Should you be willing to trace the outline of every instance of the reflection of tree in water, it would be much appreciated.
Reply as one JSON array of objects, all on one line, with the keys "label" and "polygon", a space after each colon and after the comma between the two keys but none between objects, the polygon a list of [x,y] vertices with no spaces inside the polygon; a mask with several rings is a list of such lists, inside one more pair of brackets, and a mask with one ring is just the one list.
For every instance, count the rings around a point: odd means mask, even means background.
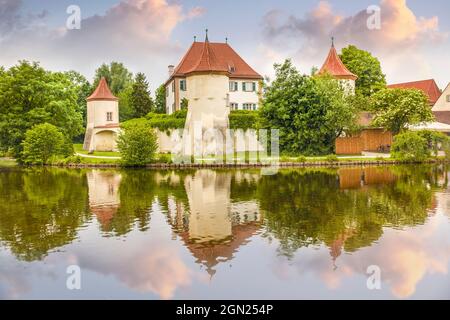
[{"label": "reflection of tree in water", "polygon": [[[266,219],[267,237],[275,237],[281,242],[280,252],[290,257],[300,247],[323,242],[330,247],[332,256],[339,256],[342,247],[349,252],[355,251],[362,247],[370,245],[382,235],[384,226],[400,228],[424,223],[433,204],[433,188],[437,186],[434,173],[427,167],[400,167],[391,169],[385,168],[348,169],[337,172],[323,170],[292,170],[282,171],[275,176],[263,176],[257,186],[257,196]],[[357,182],[351,187],[342,186],[342,181],[348,181],[348,175],[357,176]]]},{"label": "reflection of tree in water", "polygon": [[76,239],[79,228],[89,220],[89,216],[87,208],[87,187],[83,171],[71,170],[34,169],[32,170],[10,170],[3,172],[0,181],[0,240],[5,243],[18,258],[28,261],[41,259],[51,250],[64,245]]}]

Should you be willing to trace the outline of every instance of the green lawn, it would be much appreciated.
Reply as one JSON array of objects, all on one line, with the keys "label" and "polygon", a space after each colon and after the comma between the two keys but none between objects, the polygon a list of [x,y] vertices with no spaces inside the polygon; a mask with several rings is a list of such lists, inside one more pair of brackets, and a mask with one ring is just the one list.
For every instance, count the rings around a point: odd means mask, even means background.
[{"label": "green lawn", "polygon": [[83,150],[83,145],[81,144],[73,144],[75,152],[80,154],[87,155],[97,156],[106,157],[119,157],[121,156],[119,152],[107,152],[95,151],[94,153],[90,154],[85,150]]},{"label": "green lawn", "polygon": [[17,165],[16,161],[12,159],[4,158],[0,158],[0,167],[12,167]]}]

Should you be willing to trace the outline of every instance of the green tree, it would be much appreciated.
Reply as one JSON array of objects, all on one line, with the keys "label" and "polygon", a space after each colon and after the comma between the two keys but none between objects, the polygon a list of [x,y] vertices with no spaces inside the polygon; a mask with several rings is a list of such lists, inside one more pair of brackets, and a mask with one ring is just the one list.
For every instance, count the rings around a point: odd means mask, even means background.
[{"label": "green tree", "polygon": [[61,154],[64,143],[64,137],[57,127],[47,123],[37,125],[26,132],[25,139],[22,144],[23,146],[23,150],[19,160],[26,164],[47,164],[49,159],[54,156]]},{"label": "green tree", "polygon": [[77,89],[65,74],[46,71],[35,62],[20,61],[18,65],[11,67],[0,78],[0,147],[4,150],[11,149],[13,156],[18,157],[21,153],[23,141],[27,130],[38,124],[49,123],[57,126],[67,139],[71,140],[83,131],[82,118],[77,101]]},{"label": "green tree", "polygon": [[139,118],[143,117],[154,109],[154,104],[153,100],[150,95],[149,85],[144,74],[142,73],[138,73],[135,78],[135,80],[132,86],[131,101],[132,106],[133,110],[133,118]]},{"label": "green tree", "polygon": [[351,103],[348,103],[346,96],[336,80],[326,76],[322,77],[311,77],[300,74],[292,64],[290,60],[286,60],[282,65],[275,65],[276,78],[270,85],[266,87],[264,100],[260,111],[262,127],[266,128],[279,129],[280,147],[282,152],[310,155],[327,154],[333,152],[335,139],[347,128],[353,127],[356,121],[356,114]]},{"label": "green tree", "polygon": [[397,135],[394,140],[391,151],[391,156],[396,159],[403,161],[423,161],[430,157],[430,151],[427,139],[419,133],[411,131],[406,131],[402,133]]},{"label": "green tree", "polygon": [[183,98],[181,101],[180,106],[182,111],[183,110],[187,110],[189,105],[189,100],[187,98]]},{"label": "green tree", "polygon": [[122,131],[118,138],[118,148],[121,153],[123,163],[126,165],[135,166],[141,166],[147,164],[152,161],[158,148],[156,135],[153,129],[148,124],[146,120],[140,120],[132,120],[122,126]]},{"label": "green tree", "polygon": [[102,77],[105,77],[110,88],[114,95],[118,95],[122,91],[133,83],[133,74],[125,67],[123,63],[116,62],[112,62],[109,64],[102,64],[96,71],[94,80],[93,89],[97,87]]},{"label": "green tree", "polygon": [[132,105],[132,86],[130,85],[122,90],[118,95],[119,101],[119,118],[120,122],[124,122],[133,118],[134,117],[134,113]]},{"label": "green tree", "polygon": [[160,114],[166,113],[166,88],[164,84],[163,84],[159,86],[155,93],[156,97],[155,104],[155,112],[158,113],[162,113]]},{"label": "green tree", "polygon": [[359,77],[356,81],[356,93],[361,94],[365,96],[369,96],[378,91],[386,87],[386,80],[381,68],[380,61],[369,52],[360,49],[353,45],[343,48],[340,57],[345,66],[353,73]]},{"label": "green tree", "polygon": [[385,89],[378,92],[372,96],[370,108],[374,115],[373,125],[385,128],[396,134],[407,128],[408,125],[414,125],[426,122],[432,121],[434,117],[428,102],[428,98],[422,91],[414,89]]}]

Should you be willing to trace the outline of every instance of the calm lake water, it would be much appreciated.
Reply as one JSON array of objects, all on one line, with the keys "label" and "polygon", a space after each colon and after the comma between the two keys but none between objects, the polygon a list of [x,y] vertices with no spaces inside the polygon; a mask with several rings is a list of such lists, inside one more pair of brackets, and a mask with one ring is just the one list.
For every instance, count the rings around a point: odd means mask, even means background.
[{"label": "calm lake water", "polygon": [[[0,298],[5,299],[225,299],[285,299],[334,298],[381,299],[450,298],[450,200],[449,169],[442,166],[400,166],[332,169],[288,169],[271,176],[262,175],[260,170],[203,170],[181,171],[39,169],[0,168]],[[81,290],[68,290],[66,284],[68,278],[67,267],[78,265],[81,271]],[[377,277],[367,272],[380,269],[381,289],[369,290],[367,284]]]}]

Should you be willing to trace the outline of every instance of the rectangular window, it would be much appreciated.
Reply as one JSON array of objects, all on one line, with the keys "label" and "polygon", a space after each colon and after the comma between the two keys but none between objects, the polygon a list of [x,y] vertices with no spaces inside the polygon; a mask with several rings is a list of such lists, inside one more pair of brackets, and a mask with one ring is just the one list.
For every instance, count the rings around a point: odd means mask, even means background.
[{"label": "rectangular window", "polygon": [[243,110],[257,110],[257,105],[253,103],[244,103],[243,106]]},{"label": "rectangular window", "polygon": [[187,85],[186,80],[180,80],[180,90],[182,91],[186,91],[187,89]]},{"label": "rectangular window", "polygon": [[248,92],[252,92],[256,91],[256,83],[254,82],[243,82],[242,86],[243,90],[243,91]]},{"label": "rectangular window", "polygon": [[450,102],[450,95],[447,95],[446,98],[447,102]]},{"label": "rectangular window", "polygon": [[238,110],[238,103],[230,103],[231,110]]},{"label": "rectangular window", "polygon": [[166,97],[170,96],[169,95],[169,86],[167,86],[166,91]]},{"label": "rectangular window", "polygon": [[230,87],[229,89],[231,93],[232,92],[238,91],[238,82],[234,81],[230,81],[229,85]]},{"label": "rectangular window", "polygon": [[172,92],[175,92],[175,81],[173,81],[172,84]]},{"label": "rectangular window", "polygon": [[113,113],[111,112],[107,112],[107,121],[113,121]]}]

